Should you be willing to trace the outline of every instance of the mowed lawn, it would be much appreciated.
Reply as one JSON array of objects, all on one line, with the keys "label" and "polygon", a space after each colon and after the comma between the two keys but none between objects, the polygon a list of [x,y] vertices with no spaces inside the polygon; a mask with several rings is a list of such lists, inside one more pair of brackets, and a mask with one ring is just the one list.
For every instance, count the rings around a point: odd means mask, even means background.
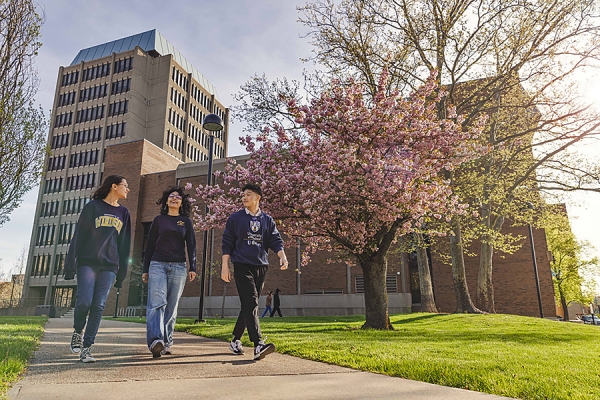
[{"label": "mowed lawn", "polygon": [[6,398],[8,390],[13,382],[17,381],[20,375],[28,365],[28,361],[38,347],[44,331],[44,325],[47,319],[46,317],[10,317],[0,316],[0,398]]},{"label": "mowed lawn", "polygon": [[[523,399],[600,399],[600,327],[509,315],[432,314],[416,313],[391,316],[395,331],[360,330],[364,316],[265,318],[261,320],[263,335],[268,335],[268,341],[275,343],[279,352],[313,360],[410,379]],[[175,329],[197,335],[230,341],[234,319],[209,319],[205,323],[194,325],[194,320],[179,318]],[[251,345],[246,334],[242,340],[247,347]]]}]

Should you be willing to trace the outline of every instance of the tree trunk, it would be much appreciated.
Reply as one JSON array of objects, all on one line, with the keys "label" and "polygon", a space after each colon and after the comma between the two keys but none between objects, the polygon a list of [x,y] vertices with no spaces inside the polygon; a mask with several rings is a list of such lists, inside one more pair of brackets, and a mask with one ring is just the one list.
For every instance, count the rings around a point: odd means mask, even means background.
[{"label": "tree trunk", "polygon": [[387,261],[386,257],[376,256],[360,264],[363,272],[364,288],[365,310],[366,321],[362,329],[368,329],[393,330],[388,313],[388,302],[386,285]]},{"label": "tree trunk", "polygon": [[558,288],[560,300],[563,310],[563,320],[568,322],[570,319],[569,315],[567,302],[562,289],[561,286],[561,282],[559,279],[558,284]]},{"label": "tree trunk", "polygon": [[476,301],[477,306],[480,310],[492,313],[495,313],[494,293],[492,277],[492,262],[494,249],[492,245],[487,243],[481,243],[480,262],[478,277]]},{"label": "tree trunk", "polygon": [[[433,292],[433,288],[429,265],[426,247],[418,246],[416,250],[420,284],[421,302],[421,308],[423,312],[438,313]],[[421,234],[417,234],[419,243],[423,243],[423,238]]]},{"label": "tree trunk", "polygon": [[466,279],[462,244],[460,223],[455,219],[452,223],[452,228],[450,238],[450,249],[452,261],[452,268],[453,282],[455,291],[456,303],[456,313],[481,313],[481,311],[475,307],[471,300]]}]

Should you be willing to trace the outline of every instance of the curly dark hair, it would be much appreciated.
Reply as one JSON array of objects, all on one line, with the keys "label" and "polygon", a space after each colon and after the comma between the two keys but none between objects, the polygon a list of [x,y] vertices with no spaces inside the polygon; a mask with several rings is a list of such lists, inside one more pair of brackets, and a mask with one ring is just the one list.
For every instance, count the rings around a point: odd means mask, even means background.
[{"label": "curly dark hair", "polygon": [[161,214],[164,215],[168,214],[168,207],[167,203],[169,195],[174,192],[176,192],[182,196],[182,202],[181,206],[179,210],[180,215],[183,215],[189,217],[192,209],[190,199],[190,195],[185,193],[182,187],[176,186],[178,187],[169,187],[163,192],[162,197],[158,199],[156,203],[161,206],[160,211]]}]

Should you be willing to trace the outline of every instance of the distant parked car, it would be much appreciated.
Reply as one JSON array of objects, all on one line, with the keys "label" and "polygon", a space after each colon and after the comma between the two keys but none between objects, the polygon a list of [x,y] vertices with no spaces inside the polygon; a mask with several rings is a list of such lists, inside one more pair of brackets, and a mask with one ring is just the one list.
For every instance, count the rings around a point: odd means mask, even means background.
[{"label": "distant parked car", "polygon": [[596,315],[584,315],[583,314],[582,319],[585,324],[593,324],[600,325],[600,317],[599,317]]}]

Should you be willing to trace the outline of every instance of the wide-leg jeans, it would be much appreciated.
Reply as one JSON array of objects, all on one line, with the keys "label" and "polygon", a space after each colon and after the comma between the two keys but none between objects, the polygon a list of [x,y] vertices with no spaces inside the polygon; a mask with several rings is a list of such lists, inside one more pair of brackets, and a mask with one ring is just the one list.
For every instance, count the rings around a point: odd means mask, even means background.
[{"label": "wide-leg jeans", "polygon": [[162,341],[164,345],[171,346],[173,342],[172,337],[176,320],[178,303],[183,291],[187,275],[186,262],[171,262],[151,261],[149,267],[147,313],[146,314],[147,342],[149,349],[155,341]]}]

